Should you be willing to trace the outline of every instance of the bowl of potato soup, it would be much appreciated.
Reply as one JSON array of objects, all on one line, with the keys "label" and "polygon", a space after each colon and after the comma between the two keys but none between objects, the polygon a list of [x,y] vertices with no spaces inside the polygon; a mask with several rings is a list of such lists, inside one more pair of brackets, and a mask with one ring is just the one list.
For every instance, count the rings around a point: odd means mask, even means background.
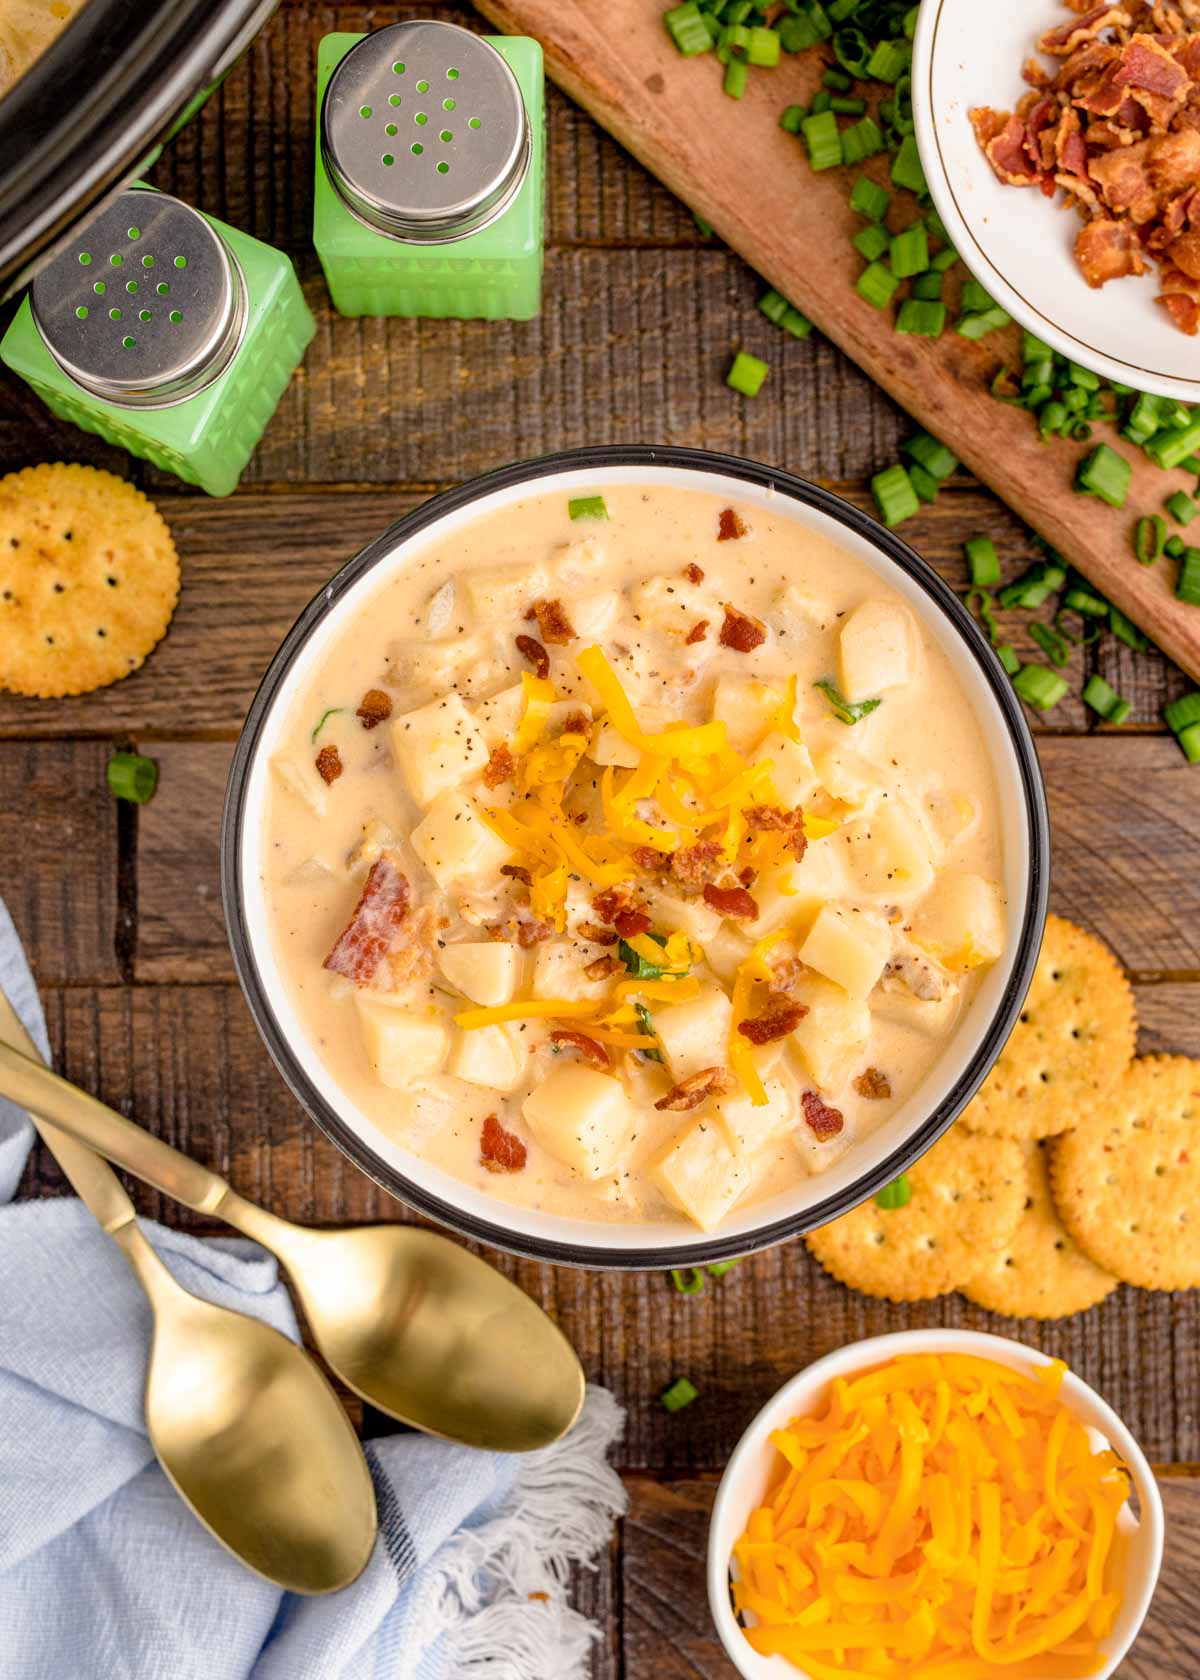
[{"label": "bowl of potato soup", "polygon": [[1019,1013],[1041,939],[1047,883],[1047,815],[1033,744],[1006,677],[956,597],[904,543],[831,493],[760,465],[693,449],[618,447],[577,451],[508,468],[437,497],[402,519],[336,574],[288,634],[253,702],[231,768],[222,846],[226,918],[241,985],[272,1056],[305,1110],[359,1166],[412,1207],[472,1237],[547,1260],[607,1267],[669,1267],[741,1255],[822,1224],[881,1188],[943,1133],[984,1079]]}]

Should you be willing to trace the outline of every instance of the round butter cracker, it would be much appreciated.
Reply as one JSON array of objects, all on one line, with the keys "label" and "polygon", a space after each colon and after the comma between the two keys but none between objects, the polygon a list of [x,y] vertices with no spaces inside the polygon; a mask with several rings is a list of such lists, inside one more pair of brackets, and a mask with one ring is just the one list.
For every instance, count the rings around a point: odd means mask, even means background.
[{"label": "round butter cracker", "polygon": [[0,688],[31,697],[49,698],[82,694],[114,682],[138,668],[165,633],[179,596],[179,562],[169,530],[154,505],[132,485],[109,473],[83,465],[56,463],[29,468],[0,478]]},{"label": "round butter cracker", "polygon": [[1027,1197],[1028,1173],[1021,1147],[1013,1141],[976,1136],[957,1124],[907,1171],[912,1193],[905,1207],[885,1211],[872,1198],[830,1224],[810,1233],[805,1240],[813,1256],[835,1279],[865,1294],[898,1302],[928,1299],[958,1289],[993,1255],[1002,1251],[1018,1225]]},{"label": "round butter cracker", "polygon": [[1132,990],[1113,953],[1098,940],[1062,917],[1049,916],[1036,970],[1018,1022],[991,1072],[961,1118],[971,1131],[1020,1140],[1052,1137],[1086,1120],[1130,1064],[1135,1051],[1137,1028]]},{"label": "round butter cracker", "polygon": [[1118,1279],[1092,1262],[1077,1247],[1060,1221],[1051,1194],[1046,1147],[1034,1141],[1022,1145],[1029,1175],[1028,1197],[1011,1239],[979,1269],[962,1289],[966,1297],[981,1308],[1013,1317],[1060,1319],[1082,1312],[1099,1303],[1118,1287]]},{"label": "round butter cracker", "polygon": [[1050,1160],[1051,1189],[1062,1222],[1084,1253],[1125,1282],[1154,1291],[1200,1287],[1200,1061],[1180,1056],[1156,1056],[1137,1059],[1112,1091],[1105,1110],[1053,1144]]}]

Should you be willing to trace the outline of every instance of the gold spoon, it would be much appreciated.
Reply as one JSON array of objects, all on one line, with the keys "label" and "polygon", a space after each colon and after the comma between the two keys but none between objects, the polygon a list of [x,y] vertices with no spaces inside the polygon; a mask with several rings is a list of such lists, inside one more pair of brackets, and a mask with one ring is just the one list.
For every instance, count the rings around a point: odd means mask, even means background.
[{"label": "gold spoon", "polygon": [[[138,1227],[133,1205],[109,1164],[43,1119],[38,1129],[83,1202],[124,1254],[153,1307],[154,1328],[145,1399],[148,1434],[162,1467],[186,1504],[219,1542],[256,1572],[287,1589],[306,1594],[331,1593],[351,1583],[365,1567],[376,1537],[376,1509],[371,1480],[358,1442],[342,1407],[319,1369],[305,1352],[269,1325],[190,1295],[172,1276]],[[5,1053],[37,1074],[51,1077],[39,1060],[28,1060],[39,1053],[0,989],[0,1035]]]},{"label": "gold spoon", "polygon": [[319,1352],[345,1384],[380,1411],[429,1433],[495,1451],[524,1451],[547,1445],[569,1430],[583,1404],[583,1372],[571,1345],[538,1306],[494,1268],[443,1237],[417,1228],[390,1224],[324,1232],[300,1227],[247,1202],[221,1178],[19,1052],[0,1042],[0,1093],[56,1124],[173,1199],[233,1226],[278,1256],[290,1274]]}]

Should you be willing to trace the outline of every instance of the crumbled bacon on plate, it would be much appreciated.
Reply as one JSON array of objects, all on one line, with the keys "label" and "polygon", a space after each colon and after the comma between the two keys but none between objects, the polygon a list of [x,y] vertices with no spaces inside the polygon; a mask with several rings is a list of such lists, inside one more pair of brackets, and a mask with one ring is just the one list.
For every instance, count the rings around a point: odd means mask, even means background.
[{"label": "crumbled bacon on plate", "polygon": [[496,1173],[508,1173],[522,1170],[527,1162],[527,1147],[521,1139],[504,1128],[495,1114],[490,1114],[483,1120],[480,1144],[480,1161],[488,1171]]},{"label": "crumbled bacon on plate", "polygon": [[382,689],[372,688],[365,693],[356,711],[356,715],[365,730],[372,730],[392,715],[392,700]]},{"label": "crumbled bacon on plate", "polygon": [[696,622],[691,629],[685,639],[685,645],[695,645],[706,640],[710,620],[704,619]]},{"label": "crumbled bacon on plate", "polygon": [[502,743],[492,749],[488,762],[482,773],[482,779],[486,788],[494,789],[513,777],[516,767],[516,761],[509,747]]},{"label": "crumbled bacon on plate", "polygon": [[375,862],[368,873],[362,894],[349,922],[325,960],[324,968],[349,978],[358,986],[366,986],[372,982],[409,910],[411,894],[408,879],[386,855]]},{"label": "crumbled bacon on plate", "polygon": [[1038,186],[1050,196],[1061,189],[1085,222],[1075,241],[1075,258],[1088,285],[1098,289],[1112,280],[1145,274],[1150,260],[1161,265],[1160,301],[1179,330],[1193,335],[1200,324],[1200,299],[1191,284],[1200,274],[1200,172],[1200,12],[1194,4],[1167,4],[1162,0],[1133,0],[1086,9],[1068,0],[1077,17],[1042,34],[1038,48],[1058,61],[1053,77],[1033,61],[1022,72],[1031,87],[1011,113],[982,106],[969,112],[974,131],[998,178],[1009,185]]},{"label": "crumbled bacon on plate", "polygon": [[630,909],[618,909],[613,918],[613,923],[616,933],[623,939],[630,939],[649,931],[652,924],[651,917],[643,911]]},{"label": "crumbled bacon on plate", "polygon": [[752,832],[779,832],[787,835],[787,848],[798,862],[803,858],[807,845],[807,839],[803,826],[803,811],[800,805],[788,810],[776,806],[761,805],[748,808],[744,814],[748,829]]},{"label": "crumbled bacon on plate", "polygon": [[844,1126],[844,1116],[839,1110],[826,1104],[814,1090],[804,1090],[801,1098],[805,1119],[815,1138],[821,1141],[825,1141],[841,1133]]},{"label": "crumbled bacon on plate", "polygon": [[344,767],[337,747],[333,745],[326,745],[316,754],[315,765],[317,771],[326,785],[332,784],[343,772]]},{"label": "crumbled bacon on plate", "polygon": [[878,1100],[890,1099],[892,1092],[890,1081],[880,1070],[874,1067],[869,1067],[853,1080],[853,1089],[865,1099]]},{"label": "crumbled bacon on plate", "polygon": [[756,920],[759,914],[759,905],[744,886],[722,886],[706,883],[702,894],[704,902],[724,917],[745,920]]},{"label": "crumbled bacon on plate", "polygon": [[777,996],[770,999],[761,1015],[740,1021],[737,1026],[738,1032],[757,1047],[787,1036],[809,1012],[808,1007],[786,998]]},{"label": "crumbled bacon on plate", "polygon": [[[606,1072],[610,1066],[610,1060],[606,1049],[597,1041],[578,1031],[570,1029],[554,1029],[550,1035],[550,1042],[560,1050],[571,1048],[575,1050],[591,1065]],[[600,961],[610,961],[614,960],[605,958]]]},{"label": "crumbled bacon on plate", "polygon": [[766,641],[766,628],[760,621],[740,611],[728,603],[723,603],[724,619],[719,639],[722,645],[742,653],[751,652]]},{"label": "crumbled bacon on plate", "polygon": [[515,639],[517,649],[532,667],[537,678],[543,681],[548,676],[550,665],[549,655],[543,644],[530,635],[522,633],[517,635]]},{"label": "crumbled bacon on plate", "polygon": [[573,639],[575,633],[561,601],[557,599],[540,599],[535,601],[525,615],[527,620],[537,619],[542,642],[553,645],[563,645]]}]

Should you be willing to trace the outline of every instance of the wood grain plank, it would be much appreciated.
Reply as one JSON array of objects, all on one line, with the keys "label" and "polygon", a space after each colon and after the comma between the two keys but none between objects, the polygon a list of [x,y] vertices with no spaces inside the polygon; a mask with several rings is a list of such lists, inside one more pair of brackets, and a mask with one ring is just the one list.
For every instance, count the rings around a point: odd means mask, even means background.
[{"label": "wood grain plank", "polygon": [[920,422],[949,441],[977,475],[1008,500],[1186,669],[1200,678],[1200,616],[1173,600],[1170,567],[1140,568],[1129,565],[1129,527],[1133,514],[1156,511],[1168,484],[1139,454],[1126,516],[1108,517],[1068,493],[1079,448],[1065,443],[1043,446],[1024,412],[994,402],[989,383],[1002,358],[1014,361],[1014,345],[998,337],[974,346],[952,333],[936,344],[895,335],[889,313],[874,310],[854,292],[861,262],[848,236],[855,222],[846,204],[847,171],[805,172],[792,138],[779,129],[778,112],[791,101],[808,105],[823,68],[819,53],[798,54],[769,76],[752,77],[744,100],[730,101],[711,65],[697,67],[680,58],[662,27],[657,8],[635,0],[597,10],[582,0],[480,0],[480,10],[505,32],[534,35],[542,41],[552,77],[806,314]]},{"label": "wood grain plank", "polygon": [[98,743],[6,743],[0,744],[0,853],[8,862],[3,893],[40,983],[118,980],[123,972],[118,950],[126,932],[118,892],[118,806],[107,790],[104,775],[109,749]]},{"label": "wood grain plank", "polygon": [[[713,1480],[659,1481],[631,1477],[625,1481],[630,1498],[623,1558],[625,1680],[734,1680],[737,1672],[719,1642],[708,1608],[705,1568],[708,1520],[716,1489]],[[1166,1511],[1167,1543],[1159,1587],[1136,1645],[1117,1671],[1116,1680],[1190,1680],[1200,1664],[1200,1623],[1195,1614],[1195,1577],[1200,1564],[1200,1482],[1168,1477],[1160,1481]]]}]

